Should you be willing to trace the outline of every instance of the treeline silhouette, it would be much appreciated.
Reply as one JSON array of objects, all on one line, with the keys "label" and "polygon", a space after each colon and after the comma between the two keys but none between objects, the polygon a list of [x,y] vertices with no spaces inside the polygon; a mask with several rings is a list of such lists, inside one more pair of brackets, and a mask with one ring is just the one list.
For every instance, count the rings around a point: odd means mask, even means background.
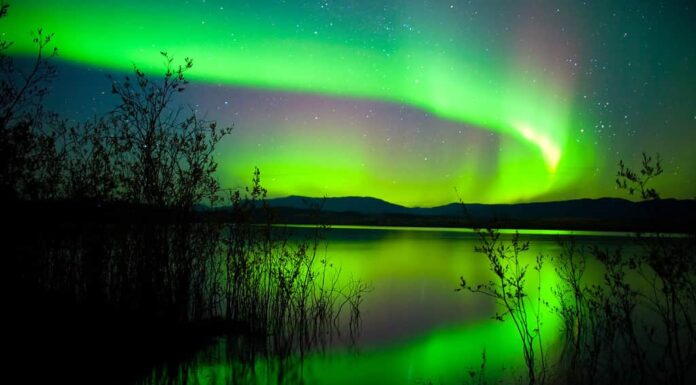
[{"label": "treeline silhouette", "polygon": [[[286,231],[275,227],[271,210],[265,204],[266,193],[256,169],[248,189],[232,191],[222,189],[214,175],[218,164],[213,155],[217,144],[231,132],[231,127],[218,128],[217,124],[200,118],[195,110],[177,105],[177,95],[185,90],[193,61],[187,58],[181,66],[163,51],[164,75],[154,81],[137,67],[124,79],[111,78],[116,105],[111,112],[77,124],[44,109],[43,99],[55,77],[53,35],[37,30],[34,35],[37,53],[29,67],[6,53],[12,42],[0,41],[0,195],[4,209],[2,282],[6,285],[5,310],[11,363],[32,382],[125,383],[136,381],[163,383],[158,373],[183,370],[181,365],[215,338],[226,338],[226,358],[237,363],[234,382],[254,375],[255,361],[263,358],[276,363],[273,374],[278,383],[287,381],[288,374],[307,351],[324,346],[342,327],[349,336],[358,332],[360,300],[366,285],[339,277],[339,270],[317,252],[321,229],[308,239],[291,240]],[[211,205],[221,201],[232,207],[212,219],[194,209],[199,204]],[[7,16],[9,5],[1,2],[0,20]]]}]

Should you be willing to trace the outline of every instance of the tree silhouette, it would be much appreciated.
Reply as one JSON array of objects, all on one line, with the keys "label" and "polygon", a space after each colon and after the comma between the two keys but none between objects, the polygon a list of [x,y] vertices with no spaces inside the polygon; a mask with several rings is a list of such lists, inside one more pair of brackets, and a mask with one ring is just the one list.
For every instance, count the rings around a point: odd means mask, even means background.
[{"label": "tree silhouette", "polygon": [[[219,128],[216,123],[201,119],[194,109],[175,105],[176,96],[184,91],[188,82],[184,74],[193,67],[193,61],[187,57],[182,65],[175,65],[172,57],[163,51],[165,71],[161,81],[150,80],[143,71],[134,66],[134,75],[118,80],[110,76],[113,94],[118,97],[119,103],[111,113],[83,123],[71,124],[57,115],[44,112],[42,102],[57,71],[50,60],[58,54],[52,44],[53,34],[46,34],[40,29],[33,34],[37,52],[31,66],[17,66],[13,57],[6,53],[13,43],[0,39],[0,132],[0,191],[3,197],[18,199],[66,199],[97,202],[118,201],[162,207],[191,210],[196,203],[216,201],[220,187],[214,175],[218,165],[212,155],[218,142],[231,131],[231,127]],[[0,19],[7,15],[9,5],[2,2],[0,6]]]},{"label": "tree silhouette", "polygon": [[[45,131],[44,120],[45,116],[42,105],[43,97],[48,93],[48,86],[57,73],[50,60],[57,55],[57,48],[51,48],[53,34],[45,34],[41,28],[34,32],[33,42],[37,48],[36,56],[28,69],[19,67],[13,58],[7,54],[7,50],[12,46],[12,42],[0,39],[0,117],[0,194],[5,198],[21,198],[38,199],[53,198],[57,192],[60,179],[60,155],[55,146],[57,136],[55,132]],[[7,16],[9,5],[4,2],[0,2],[0,20]]]},{"label": "tree silhouette", "polygon": [[112,92],[119,97],[120,103],[109,117],[109,123],[112,127],[117,151],[116,166],[119,171],[117,181],[124,199],[132,202],[189,209],[203,200],[216,200],[219,186],[213,175],[218,165],[212,156],[216,144],[231,131],[231,127],[219,128],[215,122],[208,122],[198,117],[194,109],[187,111],[182,107],[173,108],[172,104],[176,95],[184,91],[187,84],[185,73],[193,67],[193,61],[187,57],[183,65],[174,65],[174,59],[165,52],[161,52],[166,68],[163,80],[159,83],[149,80],[143,71],[135,67],[133,78],[127,76],[123,82],[112,79]]},{"label": "tree silhouette", "polygon": [[656,200],[661,198],[654,188],[648,187],[648,183],[654,178],[660,175],[663,171],[659,154],[655,157],[654,162],[652,157],[643,152],[640,172],[637,173],[624,165],[623,161],[618,162],[619,170],[617,173],[616,185],[621,189],[627,190],[631,196],[638,191],[639,191],[643,200],[650,199]]}]

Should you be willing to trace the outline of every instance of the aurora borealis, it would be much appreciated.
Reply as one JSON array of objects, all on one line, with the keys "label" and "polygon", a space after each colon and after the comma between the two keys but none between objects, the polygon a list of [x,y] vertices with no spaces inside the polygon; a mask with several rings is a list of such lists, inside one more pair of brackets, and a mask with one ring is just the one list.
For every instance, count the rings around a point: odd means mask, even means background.
[{"label": "aurora borealis", "polygon": [[184,101],[221,124],[235,124],[235,131],[218,147],[219,175],[223,186],[236,187],[249,181],[253,166],[260,167],[264,183],[273,196],[295,195],[320,196],[372,196],[405,205],[435,205],[458,200],[454,188],[466,202],[510,202],[622,195],[614,189],[613,178],[619,158],[633,165],[642,151],[662,153],[667,173],[657,186],[665,196],[691,198],[696,194],[694,145],[696,141],[696,45],[695,9],[689,2],[656,3],[616,2],[380,1],[122,1],[116,2],[30,0],[11,2],[10,14],[0,25],[4,37],[15,42],[11,52],[19,56],[33,53],[30,31],[39,27],[54,34],[61,62],[55,88],[69,92],[50,95],[50,106],[68,116],[85,118],[114,104],[104,72],[120,75],[136,65],[152,74],[163,72],[159,51],[166,51],[178,58],[193,57],[194,63]]}]

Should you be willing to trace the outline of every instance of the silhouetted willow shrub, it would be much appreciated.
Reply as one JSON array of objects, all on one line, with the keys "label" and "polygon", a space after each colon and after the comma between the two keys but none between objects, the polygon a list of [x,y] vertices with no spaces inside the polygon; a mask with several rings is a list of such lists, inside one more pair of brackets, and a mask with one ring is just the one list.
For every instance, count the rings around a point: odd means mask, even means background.
[{"label": "silhouetted willow shrub", "polygon": [[[619,247],[579,247],[572,238],[559,239],[560,254],[542,257],[552,263],[557,284],[550,288],[554,298],[543,301],[549,311],[560,318],[560,346],[541,344],[541,330],[537,325],[539,307],[532,311],[527,308],[532,304],[525,281],[528,264],[520,263],[519,253],[527,250],[528,244],[522,244],[515,236],[508,245],[500,241],[498,229],[480,230],[481,242],[478,250],[487,256],[494,281],[472,285],[462,279],[459,289],[490,296],[503,311],[495,316],[500,320],[511,319],[519,332],[529,383],[606,384],[684,384],[693,382],[696,375],[696,234],[661,234],[659,230],[635,235],[631,241]],[[644,153],[640,170],[634,171],[620,161],[616,184],[631,194],[639,193],[642,199],[660,199],[659,193],[648,184],[663,172],[659,156],[652,157]],[[590,264],[599,271],[599,279],[594,279],[587,274]],[[547,359],[533,360],[535,353],[545,354]],[[538,257],[535,269],[541,265]]]}]

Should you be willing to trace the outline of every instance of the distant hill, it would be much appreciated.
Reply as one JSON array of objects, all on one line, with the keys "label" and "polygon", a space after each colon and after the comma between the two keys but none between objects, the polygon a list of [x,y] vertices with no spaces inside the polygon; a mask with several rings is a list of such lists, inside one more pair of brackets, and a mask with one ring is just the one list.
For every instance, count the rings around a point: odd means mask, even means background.
[{"label": "distant hill", "polygon": [[511,204],[463,204],[455,203],[429,208],[410,208],[369,197],[314,198],[297,196],[269,199],[268,204],[276,210],[279,222],[292,223],[314,223],[319,222],[333,224],[429,226],[459,226],[492,224],[498,226],[533,228],[602,229],[611,230],[643,230],[658,227],[662,230],[686,231],[693,230],[696,216],[696,200],[665,199],[656,201],[636,202],[616,198],[584,199],[550,202]]},{"label": "distant hill", "polygon": [[302,209],[315,209],[319,208],[323,211],[340,213],[343,212],[352,212],[364,214],[411,214],[413,209],[384,201],[380,199],[369,197],[347,197],[325,198],[313,198],[298,196],[289,196],[282,198],[269,199],[268,202],[271,207]]}]

